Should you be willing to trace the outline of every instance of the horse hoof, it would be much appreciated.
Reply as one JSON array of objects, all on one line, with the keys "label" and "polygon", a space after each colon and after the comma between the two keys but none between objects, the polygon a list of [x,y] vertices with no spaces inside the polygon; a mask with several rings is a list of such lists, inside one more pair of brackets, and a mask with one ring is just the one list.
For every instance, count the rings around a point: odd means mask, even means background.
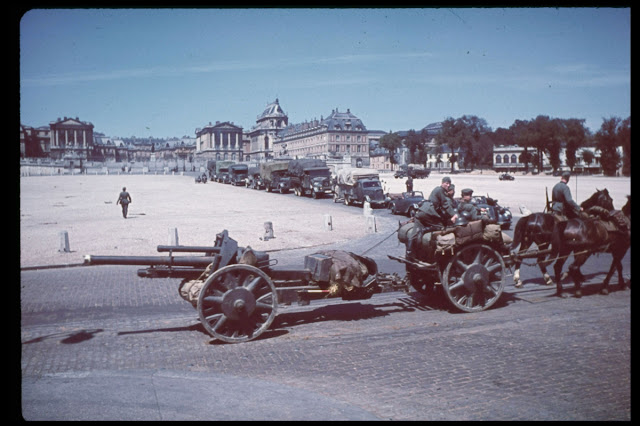
[{"label": "horse hoof", "polygon": [[608,295],[609,293],[608,289],[601,289],[600,293],[603,295]]},{"label": "horse hoof", "polygon": [[581,298],[582,296],[582,295],[581,291],[576,291],[575,293],[575,297],[577,298]]},{"label": "horse hoof", "polygon": [[523,282],[519,281],[520,282],[516,282],[514,285],[514,287],[519,288],[523,287]]},{"label": "horse hoof", "polygon": [[568,298],[568,294],[563,292],[561,293],[557,293],[557,296],[564,299],[564,298]]}]

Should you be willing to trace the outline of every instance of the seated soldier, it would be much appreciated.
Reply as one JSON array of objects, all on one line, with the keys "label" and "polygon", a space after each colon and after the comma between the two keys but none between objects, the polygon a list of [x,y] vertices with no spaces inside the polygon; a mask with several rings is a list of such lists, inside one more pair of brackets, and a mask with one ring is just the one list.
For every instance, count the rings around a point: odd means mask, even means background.
[{"label": "seated soldier", "polygon": [[437,229],[446,226],[451,226],[455,223],[458,216],[456,211],[452,205],[451,198],[446,194],[451,184],[451,179],[447,176],[443,177],[441,185],[433,189],[428,199],[424,200],[420,205],[415,217],[419,220],[421,224],[430,229]]},{"label": "seated soldier", "polygon": [[461,191],[462,197],[461,201],[458,204],[458,211],[461,215],[464,211],[466,216],[472,221],[479,220],[487,221],[490,219],[488,214],[484,208],[480,208],[475,204],[471,202],[471,198],[473,193],[473,189],[466,188]]}]

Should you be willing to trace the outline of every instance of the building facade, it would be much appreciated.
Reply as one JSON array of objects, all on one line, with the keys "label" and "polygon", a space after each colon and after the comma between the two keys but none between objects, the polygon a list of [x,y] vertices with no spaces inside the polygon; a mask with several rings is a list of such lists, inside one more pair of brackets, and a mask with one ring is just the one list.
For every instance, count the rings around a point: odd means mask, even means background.
[{"label": "building facade", "polygon": [[21,125],[20,126],[20,158],[35,157],[46,158],[50,158],[50,128],[46,126],[36,128],[29,126]]},{"label": "building facade", "polygon": [[69,159],[71,161],[87,160],[91,157],[93,149],[93,124],[81,121],[77,118],[71,118],[65,117],[62,119],[58,118],[57,121],[50,123],[50,157],[55,160]]},{"label": "building facade", "polygon": [[[521,160],[521,156],[524,152],[525,148],[517,145],[499,145],[493,147],[493,170],[502,173],[508,173],[523,172],[527,170],[537,172],[537,166],[530,163],[528,168]],[[579,173],[596,174],[602,171],[600,163],[600,151],[595,148],[590,148],[584,147],[577,150],[575,155],[576,161],[572,172]],[[571,170],[566,163],[566,149],[561,147],[560,156],[560,164],[559,171]],[[553,171],[548,156],[543,152],[542,157],[543,172],[551,173]],[[592,161],[588,163],[584,159],[592,156]],[[537,151],[529,149],[528,152],[533,155]],[[590,156],[584,155],[584,151],[590,151]],[[620,156],[622,153],[621,147],[618,151]]]},{"label": "building facade", "polygon": [[345,162],[357,167],[368,167],[370,159],[369,154],[369,133],[360,119],[351,113],[349,109],[345,112],[340,112],[335,108],[327,118],[322,118],[288,126],[277,133],[277,141],[274,144],[274,156],[282,158],[314,158],[326,160],[330,162]]},{"label": "building facade", "polygon": [[215,125],[210,124],[202,128],[196,129],[196,134],[195,155],[201,159],[216,160],[244,161],[243,132],[242,127],[236,125],[231,122],[222,122],[216,121]]},{"label": "building facade", "polygon": [[258,116],[256,123],[246,135],[249,142],[248,157],[247,161],[251,160],[257,162],[273,159],[276,154],[274,151],[274,145],[278,136],[278,132],[287,127],[289,119],[288,116],[279,104],[277,97],[274,102],[267,105],[263,113]]}]

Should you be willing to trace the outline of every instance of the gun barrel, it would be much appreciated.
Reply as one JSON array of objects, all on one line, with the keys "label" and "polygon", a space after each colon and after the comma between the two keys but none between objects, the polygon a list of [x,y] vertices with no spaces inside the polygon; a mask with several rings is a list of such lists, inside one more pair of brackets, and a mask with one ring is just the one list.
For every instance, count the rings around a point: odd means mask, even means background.
[{"label": "gun barrel", "polygon": [[159,265],[166,266],[180,266],[205,267],[215,260],[215,256],[181,256],[177,257],[169,256],[105,256],[85,255],[84,262],[85,265],[140,265],[155,266]]},{"label": "gun barrel", "polygon": [[192,252],[215,253],[220,253],[220,247],[202,246],[177,246],[161,245],[157,245],[157,252]]}]

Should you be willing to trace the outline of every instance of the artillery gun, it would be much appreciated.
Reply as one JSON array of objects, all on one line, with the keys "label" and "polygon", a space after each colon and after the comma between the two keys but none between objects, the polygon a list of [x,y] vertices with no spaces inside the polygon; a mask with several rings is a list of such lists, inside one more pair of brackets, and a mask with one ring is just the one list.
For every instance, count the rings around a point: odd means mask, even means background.
[{"label": "artillery gun", "polygon": [[[376,263],[372,259],[339,250],[330,250],[305,256],[303,268],[278,267],[276,260],[270,259],[268,253],[254,250],[249,247],[242,247],[224,231],[216,235],[215,246],[157,246],[158,252],[166,252],[169,256],[107,256],[85,255],[85,265],[146,265],[146,268],[138,270],[138,276],[146,278],[182,278],[179,288],[180,295],[197,309],[200,320],[207,332],[217,339],[231,343],[253,340],[268,329],[276,315],[279,304],[289,305],[295,302],[301,305],[308,305],[311,300],[328,297],[341,297],[346,300],[368,299],[384,285],[395,286],[400,278],[378,275]],[[201,253],[201,255],[176,256],[175,253]]]}]

